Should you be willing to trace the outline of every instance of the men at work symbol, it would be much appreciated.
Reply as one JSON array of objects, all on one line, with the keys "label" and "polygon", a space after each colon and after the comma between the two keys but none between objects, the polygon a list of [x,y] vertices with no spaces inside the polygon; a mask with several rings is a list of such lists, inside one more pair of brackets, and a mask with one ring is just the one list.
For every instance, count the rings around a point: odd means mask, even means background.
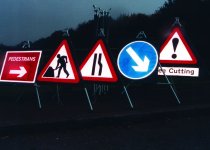
[{"label": "men at work symbol", "polygon": [[62,68],[65,74],[66,74],[66,78],[70,77],[69,76],[69,73],[66,68],[66,64],[68,63],[67,58],[67,56],[63,55],[62,57],[59,53],[57,56],[57,64],[54,70],[52,66],[51,66],[48,68],[44,76],[47,77],[55,77],[55,70],[59,69],[58,70],[58,72],[56,76],[58,79],[60,76]]},{"label": "men at work symbol", "polygon": [[55,70],[59,69],[58,72],[57,77],[59,78],[62,68],[65,73],[66,75],[66,78],[68,78],[69,74],[67,70],[66,69],[66,64],[68,63],[67,60],[67,56],[60,56],[60,54],[57,55],[58,60],[57,61],[57,65],[55,69]]}]

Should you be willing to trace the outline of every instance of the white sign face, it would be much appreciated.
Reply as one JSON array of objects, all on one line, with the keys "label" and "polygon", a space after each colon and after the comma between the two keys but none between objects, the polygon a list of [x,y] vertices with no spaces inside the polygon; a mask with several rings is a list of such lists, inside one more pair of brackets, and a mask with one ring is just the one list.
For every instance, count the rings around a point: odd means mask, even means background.
[{"label": "white sign face", "polygon": [[123,47],[118,56],[117,63],[119,70],[123,76],[124,76],[129,79],[136,80],[143,79],[149,76],[153,73],[157,66],[158,60],[158,55],[156,50],[154,46],[147,42],[143,41],[136,41],[132,42]]},{"label": "white sign face", "polygon": [[79,79],[74,62],[72,56],[70,52],[70,49],[66,40],[63,40],[55,52],[46,65],[39,75],[38,78],[39,81],[54,82],[73,83],[78,83],[79,81]]},{"label": "white sign face", "polygon": [[[179,36],[178,33],[175,33],[172,38],[162,51],[160,54],[160,60],[166,60],[175,61],[173,60],[180,61],[192,61],[192,59],[187,49],[182,41]],[[177,41],[176,48],[174,48],[174,44],[175,45],[173,41]]]},{"label": "white sign face", "polygon": [[[192,50],[185,39],[182,32],[181,28],[177,27],[175,27],[169,35],[166,40],[163,44],[160,49],[160,53],[159,62],[162,64],[171,64],[172,66],[170,67],[167,65],[167,67],[163,66],[158,68],[158,75],[176,76],[193,77],[199,77],[199,68],[197,68],[194,66],[193,65],[196,65],[197,64],[197,60]],[[182,66],[179,67],[179,65],[183,65]],[[184,65],[187,65],[186,68]],[[192,65],[192,68],[191,66],[190,66],[188,65]]]},{"label": "white sign face", "polygon": [[97,42],[86,58],[83,62],[81,66],[80,65],[81,74],[84,80],[95,81],[114,82],[118,81],[117,80],[117,77],[106,49],[104,44],[102,40],[98,40]]},{"label": "white sign face", "polygon": [[182,76],[195,77],[199,77],[199,68],[195,68],[183,67],[162,67],[160,68],[159,66],[158,71],[158,75],[162,75],[173,76]]},{"label": "white sign face", "polygon": [[160,55],[159,59],[161,64],[197,64],[197,61],[191,49],[185,39],[181,32],[181,30],[177,27],[173,29],[173,30],[167,39],[162,46],[160,51]]},{"label": "white sign face", "polygon": [[112,78],[112,74],[107,61],[100,45],[99,44],[95,51],[88,60],[84,66],[81,70],[81,73],[83,77],[87,76],[88,77],[93,77],[100,78],[98,77],[105,78]]}]

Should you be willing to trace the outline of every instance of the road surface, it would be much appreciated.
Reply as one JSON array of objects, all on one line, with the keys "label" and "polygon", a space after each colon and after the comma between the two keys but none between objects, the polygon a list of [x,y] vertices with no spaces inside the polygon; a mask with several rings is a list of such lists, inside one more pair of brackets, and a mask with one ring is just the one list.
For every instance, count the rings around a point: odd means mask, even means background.
[{"label": "road surface", "polygon": [[182,116],[181,115],[163,116],[157,118],[153,117],[136,120],[122,121],[118,122],[114,121],[113,122],[96,124],[86,126],[85,122],[81,127],[70,127],[63,125],[48,130],[47,128],[39,129],[33,128],[30,130],[19,129],[10,133],[3,133],[0,137],[0,149],[3,150],[84,150],[154,150],[206,150],[210,149],[210,112],[207,111],[197,115],[195,113]]}]

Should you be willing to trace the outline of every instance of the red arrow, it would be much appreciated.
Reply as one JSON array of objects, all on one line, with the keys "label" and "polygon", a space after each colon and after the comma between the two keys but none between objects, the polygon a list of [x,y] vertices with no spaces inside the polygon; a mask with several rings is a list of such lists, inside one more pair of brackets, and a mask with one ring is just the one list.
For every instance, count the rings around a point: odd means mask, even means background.
[{"label": "red arrow", "polygon": [[18,67],[21,69],[19,70],[10,70],[9,74],[18,74],[18,76],[16,77],[20,78],[24,76],[27,72],[25,68],[22,66]]}]

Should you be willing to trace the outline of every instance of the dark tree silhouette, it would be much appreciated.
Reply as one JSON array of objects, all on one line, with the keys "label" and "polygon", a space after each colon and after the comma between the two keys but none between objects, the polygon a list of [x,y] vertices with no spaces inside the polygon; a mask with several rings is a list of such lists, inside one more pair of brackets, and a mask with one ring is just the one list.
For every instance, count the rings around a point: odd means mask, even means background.
[{"label": "dark tree silhouette", "polygon": [[[209,36],[210,32],[210,19],[208,15],[210,12],[210,0],[193,0],[189,1],[185,0],[168,0],[155,13],[151,15],[139,14],[123,15],[116,19],[115,20],[110,17],[108,19],[108,25],[106,24],[109,33],[106,38],[108,46],[116,51],[116,53],[127,43],[131,41],[136,40],[136,36],[140,31],[144,31],[152,42],[158,47],[160,46],[165,38],[166,33],[168,33],[172,25],[175,20],[175,17],[179,17],[180,21],[184,28],[190,40],[193,45],[197,50],[203,59],[204,58],[206,60],[208,65],[210,65],[210,60],[206,57],[208,57],[210,53],[208,43]],[[97,21],[93,19],[87,22],[82,23],[75,29],[69,29],[68,31],[69,37],[64,36],[64,31],[56,31],[50,36],[46,38],[42,38],[32,43],[31,46],[32,49],[41,49],[47,53],[46,55],[50,55],[57,47],[63,38],[67,38],[74,50],[80,51],[78,50],[90,49],[97,39],[96,33],[97,27]],[[0,48],[5,50],[10,49],[21,49],[21,44],[14,46],[6,46],[1,44]]]}]

